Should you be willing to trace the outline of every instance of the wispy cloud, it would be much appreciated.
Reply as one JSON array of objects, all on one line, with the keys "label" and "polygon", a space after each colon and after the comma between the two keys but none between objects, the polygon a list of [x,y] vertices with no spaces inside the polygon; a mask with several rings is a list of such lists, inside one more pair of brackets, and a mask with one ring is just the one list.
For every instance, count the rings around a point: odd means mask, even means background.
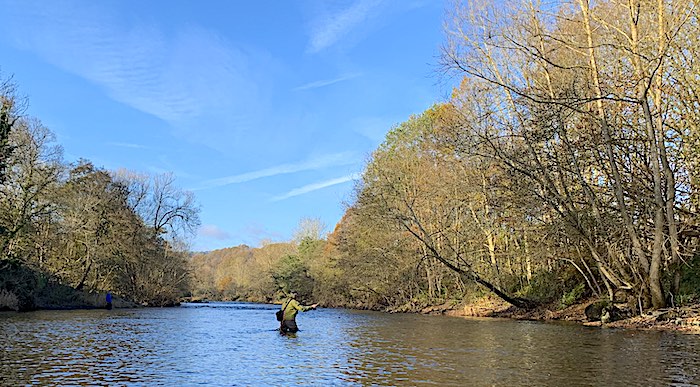
[{"label": "wispy cloud", "polygon": [[208,189],[233,184],[241,183],[262,178],[310,170],[317,170],[334,166],[351,165],[359,161],[355,153],[351,152],[343,152],[341,153],[331,154],[296,163],[283,164],[255,171],[214,179],[203,182],[196,190]]},{"label": "wispy cloud", "polygon": [[314,53],[321,51],[333,45],[350,34],[362,24],[373,17],[375,17],[385,1],[383,0],[359,0],[347,8],[320,12],[313,18],[311,26],[311,36],[308,51]]},{"label": "wispy cloud", "polygon": [[173,34],[165,34],[162,26],[143,23],[128,23],[104,3],[47,2],[42,4],[36,3],[10,9],[6,18],[11,21],[0,27],[0,31],[18,47],[37,54],[46,61],[68,72],[84,78],[102,87],[111,98],[173,124],[191,124],[204,114],[210,115],[214,110],[227,117],[220,121],[230,122],[254,114],[260,97],[260,87],[253,70],[261,66],[251,64],[251,53],[240,49],[211,31],[192,25],[184,26]]},{"label": "wispy cloud", "polygon": [[269,241],[274,240],[283,240],[283,235],[278,232],[272,231],[263,225],[257,222],[253,222],[248,224],[243,228],[240,231],[241,234],[246,236],[246,238],[251,244],[256,245],[260,245],[261,242],[267,240]]},{"label": "wispy cloud", "polygon": [[321,80],[308,83],[295,88],[293,90],[297,91],[313,89],[319,88],[327,86],[352,79],[360,76],[360,74],[350,74],[333,79],[325,80]]},{"label": "wispy cloud", "polygon": [[286,193],[282,195],[272,198],[272,201],[278,201],[301,195],[305,194],[328,187],[344,183],[350,181],[355,180],[360,178],[361,174],[359,173],[355,173],[338,178],[324,181],[310,184],[297,188],[293,189]]},{"label": "wispy cloud", "polygon": [[148,147],[143,145],[130,143],[114,142],[110,142],[106,144],[112,146],[128,148],[137,149],[148,149]]},{"label": "wispy cloud", "polygon": [[213,239],[218,240],[227,240],[231,238],[231,235],[227,232],[215,225],[202,225],[198,231],[199,236]]}]

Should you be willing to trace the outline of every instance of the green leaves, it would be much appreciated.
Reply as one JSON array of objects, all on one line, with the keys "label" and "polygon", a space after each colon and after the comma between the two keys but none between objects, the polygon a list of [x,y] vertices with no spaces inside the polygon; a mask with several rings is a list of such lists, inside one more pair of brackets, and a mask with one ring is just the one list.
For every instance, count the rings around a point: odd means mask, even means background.
[{"label": "green leaves", "polygon": [[302,262],[298,256],[294,255],[287,255],[280,260],[273,273],[275,284],[282,292],[287,293],[294,291],[298,293],[300,299],[304,300],[311,299],[313,292],[314,280],[308,275],[308,267]]}]

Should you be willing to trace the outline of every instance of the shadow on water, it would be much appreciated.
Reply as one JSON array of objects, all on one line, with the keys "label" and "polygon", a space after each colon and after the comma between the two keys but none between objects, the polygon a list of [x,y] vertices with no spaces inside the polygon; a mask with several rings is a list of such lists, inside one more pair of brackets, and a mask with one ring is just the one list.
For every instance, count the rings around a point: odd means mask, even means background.
[{"label": "shadow on water", "polygon": [[273,311],[279,306],[242,303],[209,303],[162,309],[48,311],[0,314],[0,385],[38,384],[43,385],[292,385],[528,385],[549,386],[572,385],[695,385],[700,383],[700,338],[696,336],[654,332],[619,331],[570,325],[487,319],[468,319],[324,309],[299,314],[297,320],[302,330],[293,335],[280,335]]}]

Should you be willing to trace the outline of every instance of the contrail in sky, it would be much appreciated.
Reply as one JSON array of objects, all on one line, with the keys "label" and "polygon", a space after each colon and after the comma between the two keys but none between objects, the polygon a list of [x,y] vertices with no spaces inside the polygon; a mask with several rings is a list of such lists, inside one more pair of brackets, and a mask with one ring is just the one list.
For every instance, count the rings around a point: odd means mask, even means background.
[{"label": "contrail in sky", "polygon": [[362,175],[359,173],[353,173],[355,174],[348,175],[338,178],[315,183],[296,188],[283,195],[273,198],[272,201],[278,201],[286,199],[292,197],[301,195],[318,190],[324,188],[354,180],[358,179]]}]

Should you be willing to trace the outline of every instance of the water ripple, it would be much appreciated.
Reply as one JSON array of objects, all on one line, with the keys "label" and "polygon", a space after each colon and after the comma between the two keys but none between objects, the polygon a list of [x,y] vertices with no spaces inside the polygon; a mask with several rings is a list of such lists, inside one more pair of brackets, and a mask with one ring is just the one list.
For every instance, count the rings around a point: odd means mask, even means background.
[{"label": "water ripple", "polygon": [[250,385],[508,385],[697,385],[700,381],[700,340],[697,336],[595,329],[575,325],[386,314],[327,309],[300,314],[298,318],[302,330],[294,337],[280,336],[273,316],[277,306],[242,303],[213,303],[209,304],[188,304],[180,308],[99,311],[52,311],[0,314],[0,385],[133,385],[141,386]]}]

